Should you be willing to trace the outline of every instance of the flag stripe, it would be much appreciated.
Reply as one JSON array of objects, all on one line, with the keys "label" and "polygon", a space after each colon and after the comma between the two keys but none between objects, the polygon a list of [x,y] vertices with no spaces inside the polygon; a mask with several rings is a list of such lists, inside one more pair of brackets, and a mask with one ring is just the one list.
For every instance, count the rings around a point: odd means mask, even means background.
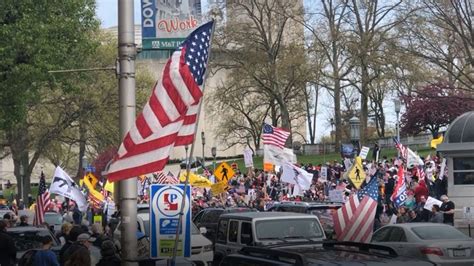
[{"label": "flag stripe", "polygon": [[117,181],[122,176],[136,176],[136,173],[140,172],[141,173],[150,173],[154,171],[156,170],[154,169],[163,169],[165,166],[167,162],[169,157],[167,157],[160,160],[153,159],[149,160],[148,159],[148,163],[138,162],[133,163],[131,162],[129,163],[130,167],[123,167],[122,169],[112,172],[114,173],[109,173],[108,178],[113,182]]},{"label": "flag stripe", "polygon": [[[186,91],[192,96],[192,100],[187,101],[187,105],[192,105],[198,103],[202,96],[203,96],[202,89],[197,85],[191,72],[190,72],[188,67],[181,67],[176,70],[179,71],[182,83],[180,86],[181,86],[188,89]],[[185,66],[186,64],[184,56],[185,56],[184,49],[186,48],[183,48],[179,60],[179,65],[181,66]],[[185,86],[181,85],[184,84]]]},{"label": "flag stripe", "polygon": [[290,135],[290,132],[280,128],[274,127],[268,124],[264,124],[263,135],[262,133],[263,144],[272,145],[282,148],[283,148],[287,139]]},{"label": "flag stripe", "polygon": [[[359,238],[360,239],[366,232],[362,229],[364,229],[364,224],[372,224],[371,231],[373,228],[373,222],[376,217],[371,215],[375,209],[376,203],[371,197],[365,196],[359,206],[357,210],[352,217],[348,225],[339,237],[339,241],[354,241]],[[355,194],[353,197],[357,197]]]}]

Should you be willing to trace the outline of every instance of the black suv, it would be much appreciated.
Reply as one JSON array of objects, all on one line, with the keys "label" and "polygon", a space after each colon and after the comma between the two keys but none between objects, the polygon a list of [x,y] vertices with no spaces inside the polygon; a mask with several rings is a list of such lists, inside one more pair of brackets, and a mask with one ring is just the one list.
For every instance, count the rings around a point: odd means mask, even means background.
[{"label": "black suv", "polygon": [[245,212],[254,212],[258,210],[244,207],[236,207],[234,208],[208,208],[204,209],[199,212],[194,216],[193,221],[198,228],[205,227],[207,231],[204,235],[213,242],[215,241],[215,233],[217,229],[217,226],[219,218],[222,214],[230,213]]},{"label": "black suv", "polygon": [[344,204],[335,202],[296,202],[291,201],[285,202],[277,203],[268,209],[269,211],[291,212],[312,214],[317,216],[323,228],[328,239],[332,238],[334,231],[334,220],[333,222],[332,214],[338,210]]},{"label": "black suv", "polygon": [[310,245],[306,242],[302,243],[285,243],[271,247],[245,247],[237,254],[231,254],[226,256],[221,262],[220,266],[247,266],[251,265],[259,266],[282,265],[280,266],[299,265],[303,266],[310,265],[398,265],[402,264],[415,266],[430,265],[435,265],[427,261],[399,256],[394,250],[388,247],[370,244],[351,242],[324,242],[317,244]]}]

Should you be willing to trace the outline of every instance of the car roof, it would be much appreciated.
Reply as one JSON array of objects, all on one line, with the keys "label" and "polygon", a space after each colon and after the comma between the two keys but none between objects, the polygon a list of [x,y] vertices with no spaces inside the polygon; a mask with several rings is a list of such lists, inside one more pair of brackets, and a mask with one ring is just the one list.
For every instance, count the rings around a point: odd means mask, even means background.
[{"label": "car roof", "polygon": [[315,218],[315,216],[314,215],[298,213],[288,212],[241,212],[239,213],[229,213],[221,215],[220,218],[232,218],[245,219],[249,220],[263,218],[274,218],[289,217],[287,218],[294,217],[301,217],[308,218],[306,217]]},{"label": "car roof", "polygon": [[418,227],[437,227],[441,226],[448,227],[453,227],[449,225],[441,223],[430,223],[427,222],[423,223],[409,223],[393,224],[387,225],[379,229],[390,226],[393,227],[407,228],[408,229]]},{"label": "car roof", "polygon": [[24,232],[35,231],[33,232],[40,231],[49,231],[48,229],[43,227],[29,226],[16,226],[18,227],[13,227],[7,228],[7,232]]},{"label": "car roof", "polygon": [[285,201],[283,202],[275,203],[274,206],[286,205],[289,206],[300,206],[304,207],[321,206],[342,206],[342,203],[338,202],[325,202],[321,201],[309,202],[299,202],[289,201]]}]

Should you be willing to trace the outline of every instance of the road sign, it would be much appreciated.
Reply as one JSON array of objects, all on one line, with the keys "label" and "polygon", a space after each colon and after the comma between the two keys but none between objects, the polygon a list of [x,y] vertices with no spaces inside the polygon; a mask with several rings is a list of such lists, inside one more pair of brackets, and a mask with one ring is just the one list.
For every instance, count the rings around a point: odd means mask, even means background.
[{"label": "road sign", "polygon": [[366,174],[363,168],[361,158],[357,156],[353,165],[348,174],[348,177],[353,184],[359,190],[362,184],[365,180]]},{"label": "road sign", "polygon": [[[174,245],[179,219],[179,213],[181,209],[184,185],[175,185],[153,184],[150,188],[150,197],[151,201],[150,212],[150,230],[151,234],[150,239],[150,258],[172,258]],[[178,248],[177,257],[191,257],[191,199],[190,186],[186,186],[186,197],[183,219],[181,224]]]},{"label": "road sign", "polygon": [[214,175],[220,183],[222,181],[226,182],[234,176],[234,171],[226,162],[222,162],[216,169],[214,172]]}]

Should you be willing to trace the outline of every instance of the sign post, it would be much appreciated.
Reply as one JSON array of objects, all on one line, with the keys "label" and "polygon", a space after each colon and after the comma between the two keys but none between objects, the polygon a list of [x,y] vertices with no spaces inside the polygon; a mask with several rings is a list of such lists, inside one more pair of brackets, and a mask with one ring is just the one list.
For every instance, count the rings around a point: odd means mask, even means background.
[{"label": "sign post", "polygon": [[[185,199],[183,202],[183,195],[184,185],[175,185],[153,184],[150,188],[150,197],[151,201],[150,208],[150,258],[163,258],[168,259],[173,257],[173,253],[176,233],[178,229],[178,224],[182,224],[179,229],[179,240],[177,250],[177,257],[191,257],[191,191],[190,186],[186,186]],[[183,212],[183,222],[179,223],[179,216],[182,202],[185,204]]]}]

